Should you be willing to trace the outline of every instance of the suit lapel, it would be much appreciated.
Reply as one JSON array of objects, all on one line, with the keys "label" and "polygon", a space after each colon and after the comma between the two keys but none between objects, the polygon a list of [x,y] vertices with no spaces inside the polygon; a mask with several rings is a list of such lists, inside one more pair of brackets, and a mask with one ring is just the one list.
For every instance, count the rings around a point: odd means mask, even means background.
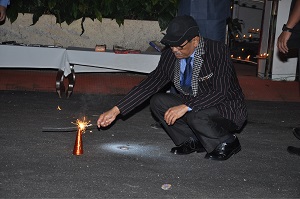
[{"label": "suit lapel", "polygon": [[[200,37],[200,41],[198,46],[197,46],[195,50],[193,67],[192,80],[191,84],[192,86],[192,95],[195,96],[198,94],[198,80],[200,71],[203,64],[203,59],[202,55],[204,54],[204,42],[202,37]],[[189,93],[184,91],[181,87],[180,82],[180,60],[177,60],[175,64],[174,77],[174,84],[177,90],[184,94],[185,95],[189,95]]]}]

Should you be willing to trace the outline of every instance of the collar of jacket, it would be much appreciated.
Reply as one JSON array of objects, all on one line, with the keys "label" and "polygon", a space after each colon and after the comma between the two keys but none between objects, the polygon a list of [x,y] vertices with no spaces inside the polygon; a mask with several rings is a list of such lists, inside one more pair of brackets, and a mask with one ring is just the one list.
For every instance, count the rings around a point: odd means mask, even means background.
[{"label": "collar of jacket", "polygon": [[[191,84],[192,88],[192,95],[195,97],[198,93],[198,81],[199,73],[201,69],[203,62],[203,60],[202,55],[205,54],[204,47],[204,42],[203,37],[200,36],[199,44],[198,45],[195,49],[194,60],[193,67],[192,80]],[[177,90],[185,95],[190,95],[190,93],[186,92],[181,88],[180,81],[180,59],[178,59],[175,64],[175,65],[174,84]]]}]

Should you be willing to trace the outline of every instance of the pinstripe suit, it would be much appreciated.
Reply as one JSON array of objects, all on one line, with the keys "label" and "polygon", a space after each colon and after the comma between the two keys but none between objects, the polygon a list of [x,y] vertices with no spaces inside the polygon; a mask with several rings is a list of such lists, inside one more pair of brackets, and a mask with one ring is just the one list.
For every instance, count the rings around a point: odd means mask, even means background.
[{"label": "pinstripe suit", "polygon": [[[131,111],[165,86],[168,82],[173,82],[175,86],[180,93],[179,97],[182,103],[193,109],[192,112],[200,112],[203,110],[213,107],[216,109],[221,116],[231,121],[236,125],[236,129],[240,129],[244,123],[247,117],[247,113],[246,106],[244,102],[244,96],[238,82],[234,68],[230,59],[229,51],[226,45],[221,42],[211,40],[200,37],[200,41],[199,44],[195,50],[193,70],[192,81],[192,94],[186,93],[181,89],[180,82],[180,60],[177,59],[170,48],[163,51],[157,68],[149,74],[147,78],[143,80],[140,84],[133,88],[117,105],[122,115],[125,115]],[[182,140],[173,140],[177,146]]]}]

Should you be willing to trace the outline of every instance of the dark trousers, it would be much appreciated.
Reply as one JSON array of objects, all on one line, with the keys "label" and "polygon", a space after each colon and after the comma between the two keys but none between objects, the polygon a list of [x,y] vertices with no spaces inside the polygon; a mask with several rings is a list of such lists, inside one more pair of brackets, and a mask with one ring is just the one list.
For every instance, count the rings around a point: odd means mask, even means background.
[{"label": "dark trousers", "polygon": [[185,141],[190,138],[196,139],[200,141],[208,153],[212,152],[219,144],[229,139],[233,139],[233,135],[231,132],[235,131],[236,125],[231,121],[225,118],[220,115],[215,107],[213,107],[196,112],[192,110],[188,112],[182,117],[177,120],[173,125],[167,125],[164,119],[164,114],[169,108],[183,104],[182,100],[177,94],[167,93],[158,93],[152,97],[150,102],[150,106],[153,113],[157,118],[160,122],[169,136],[176,146],[181,145]]},{"label": "dark trousers", "polygon": [[[299,95],[300,93],[300,47],[298,50],[298,60],[297,65],[298,69],[296,69],[296,76],[298,71],[298,75],[299,87]],[[296,78],[297,80],[297,75]]]}]

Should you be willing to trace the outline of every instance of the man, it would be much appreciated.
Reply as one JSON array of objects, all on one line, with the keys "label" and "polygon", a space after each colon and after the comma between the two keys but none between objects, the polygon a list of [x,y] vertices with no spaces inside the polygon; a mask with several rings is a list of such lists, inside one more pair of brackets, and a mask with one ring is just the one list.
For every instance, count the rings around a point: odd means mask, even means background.
[{"label": "man", "polygon": [[[284,53],[288,53],[289,49],[299,49],[298,56],[298,73],[300,73],[300,0],[293,0],[291,4],[290,12],[289,17],[287,23],[283,26],[282,30],[283,30],[279,37],[278,38],[277,42],[277,46],[280,52]],[[300,157],[300,148],[289,146],[287,149],[289,153],[299,155]],[[299,139],[300,139],[300,128],[295,128],[293,131],[294,135]],[[300,77],[298,77],[299,82],[300,81]]]},{"label": "man", "polygon": [[5,20],[6,16],[6,11],[8,4],[9,6],[10,1],[8,0],[0,0],[0,22]]},{"label": "man", "polygon": [[291,4],[290,14],[287,23],[283,25],[282,31],[277,40],[277,46],[280,52],[284,53],[288,53],[288,50],[297,48],[300,49],[300,4],[300,0],[293,0]]},{"label": "man", "polygon": [[[199,28],[200,34],[202,37],[214,40],[224,42],[225,44],[226,38],[226,24],[227,20],[231,15],[230,8],[231,4],[230,0],[181,0],[179,4],[178,11],[178,16],[189,15],[193,17],[197,23]],[[155,124],[151,124],[151,127],[157,129],[161,127],[161,123],[157,122]],[[172,93],[177,93],[177,89],[173,86],[168,90]]]},{"label": "man", "polygon": [[[240,151],[241,147],[238,138],[232,133],[237,130],[241,129],[247,117],[247,112],[244,100],[244,96],[238,82],[235,71],[230,58],[229,50],[224,43],[203,38],[199,34],[199,28],[195,20],[190,16],[178,16],[171,21],[161,42],[170,47],[163,51],[157,68],[148,75],[139,85],[135,87],[121,100],[111,109],[105,113],[101,114],[97,122],[98,127],[106,127],[112,123],[119,114],[125,115],[153,95],[150,102],[150,106],[153,113],[158,119],[176,146],[170,150],[173,154],[184,155],[196,152],[207,152],[204,158],[216,160],[225,160],[229,158]],[[171,81],[179,92],[179,94],[158,92]]]},{"label": "man", "polygon": [[200,35],[206,38],[213,39],[211,40],[221,41],[225,43],[226,37],[226,28],[227,20],[231,15],[231,9],[230,11],[231,4],[231,0],[181,0],[179,4],[178,16],[183,15],[190,15],[194,18],[198,25],[200,29]]}]

